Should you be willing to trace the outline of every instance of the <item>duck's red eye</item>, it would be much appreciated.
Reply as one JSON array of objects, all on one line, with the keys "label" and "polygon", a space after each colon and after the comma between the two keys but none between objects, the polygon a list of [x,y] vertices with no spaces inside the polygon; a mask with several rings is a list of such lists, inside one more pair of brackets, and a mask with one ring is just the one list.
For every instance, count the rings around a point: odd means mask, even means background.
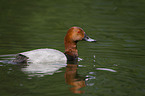
[{"label": "duck's red eye", "polygon": [[79,34],[81,31],[78,31]]}]

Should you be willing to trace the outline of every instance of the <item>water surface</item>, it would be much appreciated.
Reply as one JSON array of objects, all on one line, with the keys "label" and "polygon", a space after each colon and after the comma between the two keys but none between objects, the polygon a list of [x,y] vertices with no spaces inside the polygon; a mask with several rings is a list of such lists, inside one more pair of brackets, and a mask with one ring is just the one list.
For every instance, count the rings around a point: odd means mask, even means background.
[{"label": "water surface", "polygon": [[[80,66],[67,64],[68,65],[63,66],[52,74],[43,74],[39,76],[33,75],[21,70],[27,66],[8,64],[10,63],[0,63],[0,96],[41,96],[43,93],[43,96],[73,96],[77,95],[90,96],[145,96],[145,69],[144,61],[145,55],[145,17],[145,0],[109,0],[111,1],[103,0],[86,0],[82,1],[72,0],[54,0],[56,1],[44,0],[39,1],[37,0],[27,0],[23,1],[15,0],[1,0],[0,7],[0,61],[13,59],[14,56],[9,54],[15,54],[26,51],[34,49],[45,48],[54,48],[64,52],[64,47],[63,40],[66,33],[69,28],[73,26],[77,26],[82,27],[89,36],[97,40],[96,44],[82,41],[78,43],[79,56],[84,59],[77,64]],[[77,83],[79,86],[72,85]]]}]

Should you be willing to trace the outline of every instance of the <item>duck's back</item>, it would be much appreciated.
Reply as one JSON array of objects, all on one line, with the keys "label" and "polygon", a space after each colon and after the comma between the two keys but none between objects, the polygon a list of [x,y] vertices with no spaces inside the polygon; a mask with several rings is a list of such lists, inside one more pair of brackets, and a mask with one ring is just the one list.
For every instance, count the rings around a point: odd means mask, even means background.
[{"label": "duck's back", "polygon": [[35,50],[29,51],[21,53],[20,54],[25,56],[28,57],[28,61],[30,62],[37,63],[46,63],[44,62],[48,63],[52,63],[56,64],[57,63],[66,64],[67,60],[66,56],[61,52],[57,50],[53,49],[37,49]]}]

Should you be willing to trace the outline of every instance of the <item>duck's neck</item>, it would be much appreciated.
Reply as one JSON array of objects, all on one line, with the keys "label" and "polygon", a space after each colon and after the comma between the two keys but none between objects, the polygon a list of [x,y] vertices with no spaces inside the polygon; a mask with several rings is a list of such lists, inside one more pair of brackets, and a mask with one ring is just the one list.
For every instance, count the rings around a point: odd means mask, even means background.
[{"label": "duck's neck", "polygon": [[78,57],[77,43],[78,42],[70,41],[72,40],[68,40],[64,42],[65,44],[65,54],[67,54],[76,58],[77,57]]}]

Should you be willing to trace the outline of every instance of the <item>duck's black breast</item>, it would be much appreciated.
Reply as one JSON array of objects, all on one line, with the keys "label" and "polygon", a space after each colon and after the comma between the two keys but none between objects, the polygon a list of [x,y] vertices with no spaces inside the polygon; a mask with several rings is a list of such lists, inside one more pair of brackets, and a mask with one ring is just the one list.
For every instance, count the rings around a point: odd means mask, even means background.
[{"label": "duck's black breast", "polygon": [[69,55],[70,54],[64,53],[67,58],[67,61],[71,61],[78,60],[78,57]]}]

